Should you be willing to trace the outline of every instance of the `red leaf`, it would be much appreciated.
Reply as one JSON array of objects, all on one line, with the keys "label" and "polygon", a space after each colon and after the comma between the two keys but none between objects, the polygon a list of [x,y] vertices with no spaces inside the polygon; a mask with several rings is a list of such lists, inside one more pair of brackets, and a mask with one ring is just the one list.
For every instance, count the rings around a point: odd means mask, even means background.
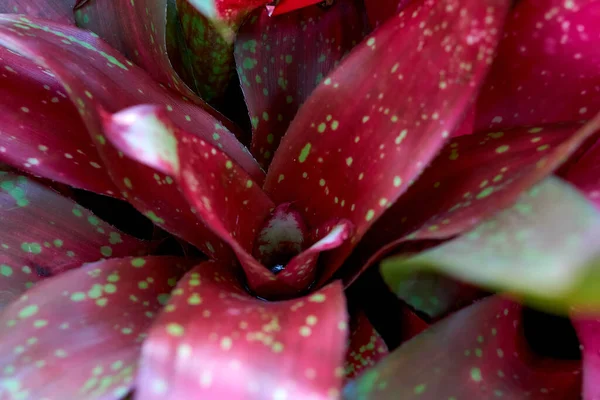
[{"label": "red leaf", "polygon": [[[536,184],[555,170],[587,139],[600,129],[600,115],[585,125],[575,124],[516,129],[503,132],[470,135],[456,138],[446,146],[426,171],[399,201],[395,203],[375,225],[371,234],[365,237],[352,262],[348,267],[348,281],[355,279],[361,271],[405,241],[437,239],[446,239],[466,231],[496,212],[513,204],[521,193]],[[427,198],[427,207],[423,207],[423,198]]]},{"label": "red leaf", "polygon": [[318,3],[325,3],[329,2],[334,3],[333,1],[321,0],[280,0],[275,2],[275,6],[270,4],[265,7],[267,12],[269,16],[275,16],[290,12],[295,11],[302,8],[307,7],[314,5]]},{"label": "red leaf", "polygon": [[407,6],[412,0],[365,0],[365,5],[370,22],[373,27],[377,27],[386,21],[395,14],[399,12]]},{"label": "red leaf", "polygon": [[169,0],[152,1],[148,0],[94,0],[86,2],[77,9],[75,16],[79,26],[92,31],[96,33],[110,45],[146,71],[155,80],[161,82],[196,102],[202,103],[179,77],[173,68],[167,50],[166,32],[167,20],[167,4]]},{"label": "red leaf", "polygon": [[0,317],[0,363],[3,367],[4,376],[0,384],[0,391],[11,399],[28,398],[77,399],[122,399],[133,385],[141,344],[155,315],[166,302],[172,287],[183,273],[183,268],[191,265],[191,261],[173,257],[147,257],[109,260],[85,266],[39,284],[5,309]]},{"label": "red leaf", "polygon": [[546,359],[534,354],[528,347],[521,325],[520,305],[498,297],[493,297],[475,304],[445,319],[405,344],[345,388],[345,399],[383,399],[492,399],[497,398],[520,399],[573,399],[579,396],[580,382],[578,362]]},{"label": "red leaf", "polygon": [[575,185],[581,191],[586,195],[586,197],[598,207],[600,207],[600,140],[594,144],[573,164],[561,175],[567,180]]},{"label": "red leaf", "polygon": [[0,58],[4,65],[0,75],[0,112],[2,124],[2,135],[0,135],[0,161],[35,175],[40,176],[76,187],[116,197],[120,196],[119,191],[110,178],[83,123],[61,85],[48,70],[42,69],[27,59],[0,46]]},{"label": "red leaf", "polygon": [[82,263],[96,261],[106,257],[116,257],[146,253],[148,244],[123,233],[98,218],[72,201],[29,179],[12,173],[0,172],[0,251],[0,308],[40,280],[80,266]]},{"label": "red leaf", "polygon": [[264,302],[248,295],[234,273],[222,265],[210,262],[198,266],[180,282],[164,312],[160,315],[144,345],[137,394],[142,399],[202,399],[206,398],[257,399],[285,398],[302,400],[316,398],[337,398],[343,374],[343,363],[347,330],[345,304],[342,288],[338,283],[334,283],[306,297],[282,302]]},{"label": "red leaf", "polygon": [[236,254],[245,272],[249,287],[263,297],[296,294],[305,290],[313,281],[316,258],[320,252],[339,246],[350,235],[351,225],[345,221],[338,221],[323,227],[313,240],[314,244],[304,252],[291,259],[286,268],[286,272],[276,276],[251,255],[259,240],[259,234],[275,205],[250,176],[226,155],[203,140],[192,137],[176,127],[162,108],[147,106],[142,106],[123,111],[105,120],[105,130],[110,139],[122,151],[130,157],[177,179],[181,189],[198,215],[210,229],[232,248]]},{"label": "red leaf", "polygon": [[29,16],[42,18],[65,24],[74,24],[73,7],[75,6],[76,0],[29,0],[25,1],[21,0],[3,0],[0,6],[0,13],[8,13],[25,14]]},{"label": "red leaf", "polygon": [[574,1],[554,0],[530,0],[518,2],[512,11],[506,25],[504,37],[499,47],[497,57],[473,109],[458,133],[468,133],[491,129],[501,130],[521,126],[545,124],[591,119],[600,108],[600,47],[596,43],[600,34],[600,3],[593,0]]},{"label": "red leaf", "polygon": [[[206,243],[208,239],[220,242],[198,222],[189,210],[187,203],[175,186],[170,186],[171,178],[158,175],[152,170],[120,156],[116,149],[105,143],[100,116],[95,110],[101,108],[109,112],[115,112],[132,105],[147,102],[163,105],[170,111],[170,118],[179,126],[186,126],[191,135],[205,139],[223,149],[251,175],[261,181],[263,173],[246,150],[222,124],[204,109],[194,106],[184,99],[177,97],[171,92],[158,86],[142,71],[92,35],[70,27],[4,15],[0,20],[0,43],[14,51],[19,52],[52,71],[66,88],[67,92],[76,105],[85,122],[91,136],[96,139],[98,150],[114,181],[131,203],[165,229],[182,237],[210,254],[211,246]],[[35,35],[20,35],[21,31],[32,31]],[[218,245],[217,252],[228,252],[223,246]]]},{"label": "red leaf", "polygon": [[317,6],[310,7],[277,17],[270,17],[264,8],[257,9],[241,27],[236,40],[235,53],[239,76],[253,126],[252,151],[263,167],[267,167],[290,123],[300,106],[323,78],[365,35],[367,28],[364,16],[364,6],[355,0],[340,0],[333,6],[325,10]]},{"label": "red leaf", "polygon": [[374,366],[377,362],[388,354],[388,350],[387,346],[370,322],[364,312],[360,311],[351,316],[350,325],[350,344],[346,354],[346,360],[345,371],[347,379],[352,379],[365,370]]},{"label": "red leaf", "polygon": [[583,383],[582,398],[586,400],[593,400],[599,398],[600,394],[599,376],[600,372],[600,320],[591,316],[577,315],[573,315],[572,322],[577,332],[581,346],[583,366]]},{"label": "red leaf", "polygon": [[285,137],[268,173],[265,188],[276,202],[295,201],[310,226],[315,226],[334,216],[349,219],[357,230],[351,242],[332,252],[331,257],[327,257],[325,276],[330,277],[357,242],[390,204],[394,203],[437,153],[458,120],[487,69],[509,1],[452,0],[440,1],[423,0],[415,3],[390,20],[356,48],[318,87],[299,112]]}]

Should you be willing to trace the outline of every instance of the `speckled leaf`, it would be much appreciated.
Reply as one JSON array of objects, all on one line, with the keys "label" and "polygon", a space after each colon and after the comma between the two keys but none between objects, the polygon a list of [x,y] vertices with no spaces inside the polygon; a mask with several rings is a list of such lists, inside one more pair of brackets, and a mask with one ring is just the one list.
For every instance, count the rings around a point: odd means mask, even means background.
[{"label": "speckled leaf", "polygon": [[192,266],[191,261],[173,257],[145,257],[116,259],[90,264],[39,284],[6,308],[0,316],[0,364],[3,368],[3,377],[0,381],[0,394],[6,395],[5,399],[122,399],[132,386],[142,343],[157,311],[167,302],[172,287],[183,273],[183,268]]},{"label": "speckled leaf", "polygon": [[[0,43],[9,48],[22,54],[52,71],[67,89],[67,93],[77,107],[88,129],[89,134],[95,139],[100,155],[122,193],[133,205],[159,225],[209,252],[210,248],[206,244],[207,238],[218,241],[190,212],[187,203],[169,177],[161,176],[148,168],[121,156],[104,138],[98,108],[112,113],[129,106],[147,102],[166,106],[172,120],[179,126],[184,126],[191,135],[204,138],[223,149],[251,175],[260,181],[263,173],[247,151],[221,123],[203,109],[195,106],[156,84],[142,71],[94,36],[77,29],[22,17],[2,16],[0,20]],[[31,34],[22,36],[20,30],[26,31]],[[223,246],[215,246],[219,252]]]},{"label": "speckled leaf", "polygon": [[29,0],[25,1],[21,0],[3,0],[0,6],[0,13],[7,13],[24,14],[35,17],[38,17],[51,20],[62,23],[74,24],[73,8],[77,0]]},{"label": "speckled leaf", "polygon": [[167,306],[154,325],[143,348],[141,367],[137,382],[137,396],[141,399],[203,399],[207,398],[256,399],[337,399],[344,372],[343,365],[347,328],[345,302],[341,285],[334,283],[306,297],[280,302],[265,302],[248,295],[234,273],[220,264],[209,262],[196,267],[180,282]]},{"label": "speckled leaf", "polygon": [[319,3],[322,5],[327,5],[327,3],[335,4],[335,1],[329,0],[279,0],[270,4],[265,7],[267,11],[269,16],[275,16],[290,12],[295,11],[302,8],[311,6]]},{"label": "speckled leaf", "polygon": [[[600,115],[582,127],[579,123],[573,124],[514,129],[509,131],[477,134],[453,139],[440,153],[430,166],[401,199],[395,203],[373,227],[371,231],[362,241],[346,271],[346,280],[351,281],[363,270],[402,243],[408,241],[444,240],[467,231],[481,221],[503,208],[512,205],[521,193],[551,174],[589,138],[600,129]],[[423,207],[423,198],[427,198],[427,207]]]},{"label": "speckled leaf", "polygon": [[500,399],[572,399],[579,398],[580,385],[579,362],[547,359],[537,355],[530,350],[522,331],[521,316],[521,307],[517,304],[499,297],[493,297],[475,304],[434,325],[426,331],[405,344],[345,388],[344,395],[345,400],[446,399],[460,400],[473,399],[483,400]]},{"label": "speckled leaf", "polygon": [[190,60],[199,93],[204,100],[219,103],[233,75],[234,69],[233,43],[225,39],[208,19],[186,0],[177,0],[177,7],[185,41],[190,51]]},{"label": "speckled leaf", "polygon": [[372,27],[377,27],[407,6],[412,0],[365,0],[364,2],[369,20]]},{"label": "speckled leaf", "polygon": [[352,379],[368,368],[372,367],[381,359],[388,354],[388,350],[387,346],[379,334],[371,324],[364,312],[358,311],[351,316],[350,323],[350,343],[346,355],[345,373],[347,379]]},{"label": "speckled leaf", "polygon": [[593,0],[529,0],[517,2],[507,22],[503,39],[499,47],[497,57],[473,109],[458,133],[466,133],[491,129],[503,130],[513,127],[590,119],[600,108],[600,46],[595,45],[600,35],[600,2]]},{"label": "speckled leaf", "polygon": [[235,51],[237,69],[253,126],[252,151],[264,168],[268,167],[280,141],[299,108],[317,85],[364,36],[367,30],[362,2],[354,0],[339,0],[331,7],[325,10],[318,6],[314,6],[276,17],[270,17],[266,8],[256,9],[241,27],[236,40]]},{"label": "speckled leaf", "polygon": [[270,0],[186,0],[209,20],[223,37],[227,42],[233,42],[237,30],[246,16],[253,10],[257,8],[265,5],[271,2]]},{"label": "speckled leaf", "polygon": [[110,178],[81,119],[75,107],[68,98],[62,86],[49,71],[42,69],[27,59],[0,46],[0,121],[0,161],[35,175],[50,179],[76,187],[119,198],[119,191]]},{"label": "speckled leaf", "polygon": [[30,179],[12,173],[0,172],[0,271],[0,309],[35,283],[45,278],[50,277],[79,266],[83,263],[95,261],[105,258],[144,254],[147,250],[148,244],[123,233],[98,218],[72,201]]},{"label": "speckled leaf", "polygon": [[181,79],[173,68],[167,50],[166,30],[167,20],[167,6],[168,0],[153,1],[149,0],[94,0],[83,3],[76,11],[75,15],[78,26],[95,32],[110,45],[146,71],[153,79],[164,84],[197,102],[196,96]]},{"label": "speckled leaf", "polygon": [[600,208],[600,140],[585,151],[583,155],[576,160],[561,176],[573,184],[586,195],[586,197]]},{"label": "speckled leaf", "polygon": [[399,257],[386,260],[381,265],[382,275],[393,290],[398,286],[407,272],[422,269],[433,269],[480,286],[520,293],[531,298],[534,303],[543,306],[560,308],[565,306],[580,305],[598,309],[600,305],[599,277],[600,273],[600,212],[573,188],[557,178],[549,178],[521,195],[514,205],[495,214],[464,235],[412,257]]},{"label": "speckled leaf", "polygon": [[446,0],[440,1],[422,0],[414,3],[398,15],[393,17],[370,37],[354,48],[350,55],[318,86],[297,115],[284,138],[267,175],[265,188],[276,202],[293,201],[302,210],[309,225],[314,226],[333,216],[347,219],[355,225],[356,230],[351,242],[331,252],[324,275],[325,280],[336,270],[355,244],[384,211],[391,204],[405,191],[409,183],[419,175],[445,142],[487,69],[509,2],[502,0]]},{"label": "speckled leaf", "polygon": [[582,398],[586,400],[593,400],[600,397],[600,382],[599,378],[600,374],[600,321],[597,317],[586,315],[579,315],[575,311],[572,314],[572,322],[577,332],[577,335],[581,344],[582,359],[583,365],[583,381]]}]

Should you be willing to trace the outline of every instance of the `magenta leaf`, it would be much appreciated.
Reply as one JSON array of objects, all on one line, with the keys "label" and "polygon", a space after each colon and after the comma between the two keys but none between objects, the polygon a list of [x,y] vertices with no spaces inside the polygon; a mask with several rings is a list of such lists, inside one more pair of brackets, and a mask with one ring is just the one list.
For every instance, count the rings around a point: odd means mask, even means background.
[{"label": "magenta leaf", "polygon": [[[430,166],[400,200],[395,203],[375,225],[372,230],[363,240],[348,268],[346,278],[351,282],[364,269],[405,242],[447,239],[466,231],[499,210],[512,205],[523,191],[527,190],[553,172],[589,138],[600,128],[600,115],[585,125],[573,124],[516,129],[503,132],[470,135],[453,139],[440,153]],[[422,206],[423,198],[427,198],[427,207]]]},{"label": "magenta leaf", "polygon": [[577,332],[578,337],[581,344],[582,359],[583,365],[583,386],[582,393],[583,399],[597,399],[600,395],[600,382],[598,378],[600,373],[600,321],[597,316],[589,315],[580,315],[576,312],[572,312],[572,322]]},{"label": "magenta leaf", "polygon": [[386,21],[395,14],[399,12],[407,6],[412,0],[365,0],[365,6],[370,22],[373,27],[377,27]]},{"label": "magenta leaf", "polygon": [[452,315],[406,343],[346,387],[344,391],[345,399],[351,400],[424,399],[493,399],[497,398],[518,399],[579,399],[580,381],[579,362],[548,359],[537,355],[530,350],[523,334],[520,305],[497,296],[486,299]]},{"label": "magenta leaf", "polygon": [[350,55],[318,86],[297,115],[284,138],[268,172],[265,187],[276,203],[295,201],[310,226],[317,226],[333,216],[346,219],[353,223],[356,229],[353,238],[326,258],[327,269],[323,279],[329,278],[367,230],[423,170],[445,142],[487,70],[509,2],[501,0],[426,1],[414,2],[400,14],[392,18],[370,37],[354,48]]},{"label": "magenta leaf", "polygon": [[342,285],[334,283],[308,296],[289,301],[265,302],[248,295],[234,273],[224,265],[208,261],[192,270],[179,284],[164,311],[157,319],[143,348],[141,366],[137,381],[137,395],[144,399],[176,398],[287,399],[337,398],[344,373],[343,365],[347,327],[347,318]]},{"label": "magenta leaf", "polygon": [[364,16],[364,6],[355,0],[341,0],[325,10],[318,6],[309,7],[277,17],[270,17],[266,8],[258,8],[247,20],[239,30],[235,45],[235,54],[238,73],[250,115],[253,129],[252,152],[264,168],[268,167],[280,141],[299,108],[318,84],[365,35],[367,28]]},{"label": "magenta leaf", "polygon": [[593,0],[572,1],[556,0],[533,0],[517,2],[507,22],[503,39],[498,47],[498,54],[470,116],[459,130],[459,134],[490,130],[501,130],[521,126],[567,122],[591,119],[600,109],[600,76],[597,71],[600,66],[600,47],[595,44],[600,33],[600,3]]},{"label": "magenta leaf", "polygon": [[[54,73],[59,81],[67,88],[66,92],[77,107],[113,180],[118,186],[123,196],[158,225],[196,245],[208,254],[212,254],[211,246],[218,252],[228,251],[193,215],[186,201],[180,194],[171,177],[163,176],[148,168],[121,156],[117,150],[107,142],[103,134],[99,109],[109,112],[116,112],[126,107],[146,102],[162,105],[169,111],[170,117],[178,126],[187,126],[187,131],[195,137],[205,138],[226,152],[258,181],[262,180],[263,173],[247,151],[225,127],[210,113],[154,83],[145,73],[95,37],[78,29],[21,17],[1,16],[0,21],[0,43],[12,50],[21,53]],[[21,31],[32,31],[36,35],[21,35]],[[206,243],[215,240],[212,246]]]},{"label": "magenta leaf", "polygon": [[83,263],[95,261],[105,258],[145,254],[148,250],[148,244],[119,231],[70,200],[30,179],[12,173],[0,172],[0,247],[0,308],[32,286],[39,281],[79,266]]},{"label": "magenta leaf", "polygon": [[74,24],[73,8],[76,4],[76,0],[29,0],[25,1],[19,0],[3,0],[0,6],[0,13],[6,13],[25,14],[29,16],[42,18],[65,24]]},{"label": "magenta leaf", "polygon": [[583,155],[568,167],[568,169],[561,175],[585,194],[588,199],[593,202],[600,208],[600,140],[585,151]]},{"label": "magenta leaf", "polygon": [[269,16],[275,16],[290,12],[295,11],[302,8],[311,6],[319,3],[326,6],[335,4],[335,2],[331,0],[280,0],[269,4],[265,7],[267,11]]},{"label": "magenta leaf", "polygon": [[401,256],[383,261],[381,267],[383,278],[393,290],[401,284],[404,276],[413,270],[433,270],[448,274],[456,278],[487,288],[521,294],[534,305],[564,312],[569,306],[582,306],[597,311],[600,306],[600,294],[597,290],[600,264],[600,212],[571,186],[557,178],[550,177],[521,195],[513,206],[500,211],[476,226],[473,230],[443,244],[411,257]]},{"label": "magenta leaf", "polygon": [[2,123],[2,133],[0,137],[0,161],[35,175],[47,178],[79,188],[120,198],[120,193],[111,180],[81,119],[62,86],[47,69],[42,69],[27,59],[0,46],[0,58],[3,64],[3,69],[0,73],[0,112]]},{"label": "magenta leaf", "polygon": [[[86,2],[79,7],[75,14],[78,26],[95,32],[110,45],[146,71],[153,79],[164,84],[195,101],[199,101],[194,94],[180,78],[173,68],[167,50],[167,4],[169,0],[150,1],[146,0],[94,0]],[[168,21],[173,24],[177,21]],[[174,13],[172,17],[177,18]]]},{"label": "magenta leaf", "polygon": [[351,316],[350,323],[350,343],[346,355],[345,375],[347,379],[352,379],[368,368],[373,367],[377,362],[388,354],[388,350],[387,346],[379,334],[372,325],[364,312],[358,311]]},{"label": "magenta leaf", "polygon": [[85,266],[39,284],[8,306],[0,316],[0,364],[3,368],[3,377],[0,381],[0,392],[12,399],[28,398],[79,399],[122,399],[132,387],[142,343],[155,316],[168,299],[170,291],[186,268],[192,266],[191,261],[173,257],[145,257],[107,260]]}]

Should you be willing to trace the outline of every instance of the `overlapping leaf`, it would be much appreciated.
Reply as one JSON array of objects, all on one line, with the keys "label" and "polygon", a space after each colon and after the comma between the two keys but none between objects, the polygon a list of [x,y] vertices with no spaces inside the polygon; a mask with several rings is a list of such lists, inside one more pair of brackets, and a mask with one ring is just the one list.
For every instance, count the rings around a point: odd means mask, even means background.
[{"label": "overlapping leaf", "polygon": [[[206,242],[214,241],[217,254],[228,251],[190,212],[187,203],[179,193],[170,177],[161,176],[146,167],[122,157],[104,138],[98,108],[113,112],[141,102],[150,102],[164,106],[169,110],[171,119],[180,126],[187,126],[187,131],[195,137],[205,138],[224,150],[252,176],[261,181],[262,172],[246,150],[220,122],[202,108],[196,107],[165,89],[158,86],[142,71],[95,37],[77,29],[22,17],[2,16],[0,23],[0,42],[12,50],[21,53],[54,73],[65,88],[67,94],[75,104],[99,150],[101,157],[122,194],[137,208],[165,229],[182,237],[211,254],[210,247]],[[21,31],[27,31],[31,35],[20,35]]]},{"label": "overlapping leaf", "polygon": [[68,399],[122,399],[132,387],[142,343],[156,314],[167,301],[172,288],[191,261],[173,257],[145,257],[107,260],[85,266],[39,284],[5,309],[0,317],[0,364],[3,368],[3,376],[0,380],[0,394],[9,399],[45,398]]},{"label": "overlapping leaf", "polygon": [[42,279],[56,275],[85,263],[99,260],[103,258],[143,254],[147,251],[148,244],[123,233],[98,218],[72,201],[29,179],[12,173],[0,172],[0,271],[0,308]]},{"label": "overlapping leaf", "polygon": [[287,399],[334,398],[338,396],[344,372],[343,363],[347,330],[347,318],[342,288],[339,283],[334,283],[308,296],[284,302],[264,302],[248,295],[233,273],[223,266],[209,261],[195,268],[180,282],[164,312],[160,315],[144,345],[140,372],[137,383],[137,395],[144,399],[202,399],[206,398]]},{"label": "overlapping leaf", "polygon": [[572,313],[573,324],[577,332],[578,337],[581,344],[583,371],[583,380],[582,399],[594,399],[600,397],[600,387],[598,378],[600,373],[600,343],[598,342],[600,337],[600,322],[596,317],[588,315],[580,315],[576,312]]},{"label": "overlapping leaf", "polygon": [[0,6],[0,13],[7,13],[24,14],[35,17],[38,17],[55,21],[61,23],[74,24],[73,8],[78,0],[27,0],[27,2],[19,0],[3,0]]},{"label": "overlapping leaf", "polygon": [[536,304],[564,311],[564,307],[579,305],[597,310],[600,306],[599,283],[600,269],[600,212],[573,188],[557,178],[549,178],[521,195],[513,206],[499,212],[469,232],[444,244],[412,257],[400,257],[384,261],[381,267],[384,278],[393,289],[400,284],[404,275],[409,271],[417,269],[434,269],[481,286],[524,294]]},{"label": "overlapping leaf", "polygon": [[600,34],[600,3],[594,0],[532,0],[517,2],[507,22],[504,37],[499,47],[497,57],[471,113],[457,134],[485,131],[489,129],[502,130],[514,127],[591,119],[600,109],[600,73],[600,47],[594,44]]},{"label": "overlapping leaf", "polygon": [[365,7],[372,27],[377,27],[395,14],[399,12],[413,0],[365,0]]},{"label": "overlapping leaf", "polygon": [[201,139],[193,138],[178,129],[170,120],[167,112],[158,107],[140,106],[106,117],[105,130],[111,141],[128,156],[161,172],[175,177],[183,192],[199,217],[217,235],[234,250],[245,272],[249,287],[263,297],[289,295],[304,291],[314,280],[314,265],[320,252],[338,247],[351,235],[352,226],[346,220],[335,220],[330,224],[322,227],[314,237],[307,249],[290,260],[284,273],[275,275],[252,256],[254,248],[259,240],[259,234],[275,205],[254,180],[237,164],[224,153]]},{"label": "overlapping leaf", "polygon": [[426,331],[405,344],[345,388],[343,397],[348,400],[427,399],[494,399],[498,398],[517,399],[578,399],[580,392],[580,367],[578,362],[547,359],[537,355],[530,350],[523,334],[521,320],[521,306],[499,297],[493,297],[475,304],[434,325]]},{"label": "overlapping leaf", "polygon": [[377,219],[406,189],[410,181],[419,175],[446,140],[487,69],[508,5],[507,1],[433,1],[417,1],[402,13],[392,18],[370,37],[354,48],[352,52],[318,87],[300,110],[281,144],[268,173],[265,188],[276,202],[294,201],[312,227],[333,216],[350,220],[357,229],[351,243],[333,251],[327,262],[326,277],[331,275],[366,231]]},{"label": "overlapping leaf", "polygon": [[346,354],[345,375],[348,380],[354,378],[362,372],[373,366],[389,353],[387,346],[379,334],[371,324],[364,312],[360,311],[351,316],[350,325],[350,336],[349,347]]},{"label": "overlapping leaf", "polygon": [[576,186],[579,190],[583,192],[589,200],[595,203],[597,207],[600,207],[600,140],[585,151],[583,155],[580,157],[560,175]]},{"label": "overlapping leaf", "polygon": [[309,7],[277,17],[271,17],[265,8],[260,8],[253,12],[240,29],[236,40],[235,51],[237,68],[253,127],[252,152],[262,165],[267,168],[281,140],[297,111],[313,90],[353,47],[362,40],[367,30],[362,2],[354,0],[341,0],[325,10],[317,6]]},{"label": "overlapping leaf", "polygon": [[334,4],[334,2],[330,0],[329,1],[319,0],[280,0],[269,4],[265,7],[267,11],[269,16],[275,16],[294,11],[302,8],[311,6],[320,3],[325,6]]}]

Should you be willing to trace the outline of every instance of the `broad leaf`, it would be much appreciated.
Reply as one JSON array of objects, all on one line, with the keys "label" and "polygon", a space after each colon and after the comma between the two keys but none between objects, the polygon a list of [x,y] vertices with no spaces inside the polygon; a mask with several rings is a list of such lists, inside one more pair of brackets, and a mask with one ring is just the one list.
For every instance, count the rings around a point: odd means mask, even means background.
[{"label": "broad leaf", "polygon": [[110,178],[82,121],[62,86],[50,72],[27,59],[0,46],[0,58],[3,64],[3,69],[0,73],[0,121],[0,161],[30,173],[83,189],[120,198],[120,193]]},{"label": "broad leaf", "polygon": [[589,200],[595,203],[597,207],[600,207],[600,140],[585,151],[583,155],[576,160],[561,176],[576,186],[579,190],[583,192]]},{"label": "broad leaf", "polygon": [[388,350],[387,346],[379,334],[372,325],[364,312],[358,311],[351,316],[350,323],[350,343],[346,354],[345,375],[348,380],[354,378],[362,372],[373,366],[380,360],[388,354]]},{"label": "broad leaf", "polygon": [[377,27],[383,23],[395,14],[399,12],[407,6],[412,0],[365,0],[365,4],[370,23],[373,27]]},{"label": "broad leaf", "polygon": [[530,350],[523,334],[521,320],[521,307],[517,304],[499,297],[491,297],[467,308],[434,325],[422,334],[409,341],[346,387],[344,391],[344,398],[348,400],[429,399],[548,399],[572,399],[579,398],[580,389],[579,362],[547,359],[537,355]]},{"label": "broad leaf", "polygon": [[3,368],[3,376],[0,382],[0,393],[11,399],[41,398],[64,399],[122,399],[132,387],[142,343],[156,314],[167,301],[172,288],[183,273],[183,268],[191,265],[190,261],[171,256],[116,259],[90,264],[39,284],[6,308],[0,316],[0,364]]},{"label": "broad leaf", "polygon": [[78,0],[27,0],[26,2],[21,0],[3,0],[0,6],[0,13],[6,13],[25,14],[29,16],[42,18],[51,20],[59,23],[74,24],[73,8]]},{"label": "broad leaf", "polygon": [[266,8],[260,8],[253,12],[240,29],[235,46],[235,54],[238,74],[253,126],[252,151],[263,167],[268,167],[281,139],[298,110],[313,90],[353,47],[360,42],[366,33],[367,28],[364,16],[364,6],[357,0],[341,0],[325,10],[318,6],[307,7],[291,13],[276,17],[269,16]]},{"label": "broad leaf", "polygon": [[464,235],[412,257],[399,257],[384,261],[381,266],[382,274],[393,290],[402,283],[402,279],[408,271],[433,269],[480,286],[523,294],[536,305],[564,311],[565,307],[577,305],[597,310],[600,306],[600,251],[600,212],[574,189],[557,178],[549,178],[520,196],[516,204],[495,214]]},{"label": "broad leaf", "polygon": [[[180,78],[173,68],[167,50],[167,7],[169,0],[152,1],[148,0],[94,0],[83,3],[77,10],[75,14],[78,26],[95,32],[110,45],[146,71],[153,79],[164,84],[197,102],[196,96]],[[170,14],[170,18],[177,18],[176,14]],[[173,25],[177,21],[168,21]]]},{"label": "broad leaf", "polygon": [[339,391],[344,372],[343,365],[347,327],[347,318],[342,287],[339,283],[334,283],[308,296],[284,302],[265,302],[248,295],[235,274],[223,265],[210,262],[202,264],[187,274],[174,291],[169,303],[154,325],[144,345],[140,371],[137,382],[137,397],[144,399],[202,399],[206,398],[283,399],[337,398]]},{"label": "broad leaf", "polygon": [[[159,104],[169,110],[171,119],[179,126],[187,126],[187,130],[192,136],[206,139],[225,151],[258,181],[262,180],[262,172],[247,151],[225,127],[207,111],[194,105],[156,84],[142,71],[94,36],[74,28],[21,17],[1,16],[0,21],[0,44],[20,53],[53,72],[66,89],[67,94],[75,104],[99,150],[101,157],[123,196],[142,212],[168,231],[176,234],[196,245],[209,254],[213,253],[211,246],[223,257],[228,251],[191,213],[187,204],[174,185],[171,177],[157,175],[153,170],[120,156],[118,151],[106,141],[102,131],[100,109],[110,112],[116,112],[126,107],[144,102]],[[20,31],[30,32],[32,35],[22,35]]]},{"label": "broad leaf", "polygon": [[594,44],[600,34],[600,3],[594,0],[565,1],[561,0],[529,0],[517,2],[511,13],[491,71],[471,112],[457,134],[486,131],[490,129],[499,130],[522,126],[568,122],[591,119],[600,109],[600,97],[598,93],[600,82],[598,71],[600,63],[600,47]]},{"label": "broad leaf", "polygon": [[328,5],[328,3],[335,4],[335,2],[331,0],[279,0],[269,4],[265,7],[267,11],[269,16],[275,16],[290,12],[306,7],[312,6],[318,3],[322,5]]},{"label": "broad leaf", "polygon": [[28,178],[10,173],[0,172],[0,271],[0,309],[9,302],[39,281],[73,268],[79,267],[82,263],[96,261],[104,258],[143,254],[148,251],[148,244],[119,231],[70,200]]},{"label": "broad leaf", "polygon": [[[284,138],[268,172],[265,189],[277,203],[292,201],[302,210],[309,225],[314,226],[334,216],[352,221],[356,229],[353,239],[327,257],[325,277],[331,276],[365,232],[423,170],[445,142],[487,70],[509,2],[501,0],[438,1],[424,0],[412,3],[405,11],[392,18],[370,37],[354,48],[350,55],[318,86],[297,115]],[[481,25],[476,38],[469,35],[475,23]]]},{"label": "broad leaf", "polygon": [[577,332],[578,337],[581,344],[582,359],[583,365],[583,388],[582,393],[583,399],[596,399],[600,394],[600,387],[598,378],[600,373],[600,345],[599,341],[600,335],[600,321],[595,316],[585,315],[580,315],[576,312],[572,313],[573,324]]}]

